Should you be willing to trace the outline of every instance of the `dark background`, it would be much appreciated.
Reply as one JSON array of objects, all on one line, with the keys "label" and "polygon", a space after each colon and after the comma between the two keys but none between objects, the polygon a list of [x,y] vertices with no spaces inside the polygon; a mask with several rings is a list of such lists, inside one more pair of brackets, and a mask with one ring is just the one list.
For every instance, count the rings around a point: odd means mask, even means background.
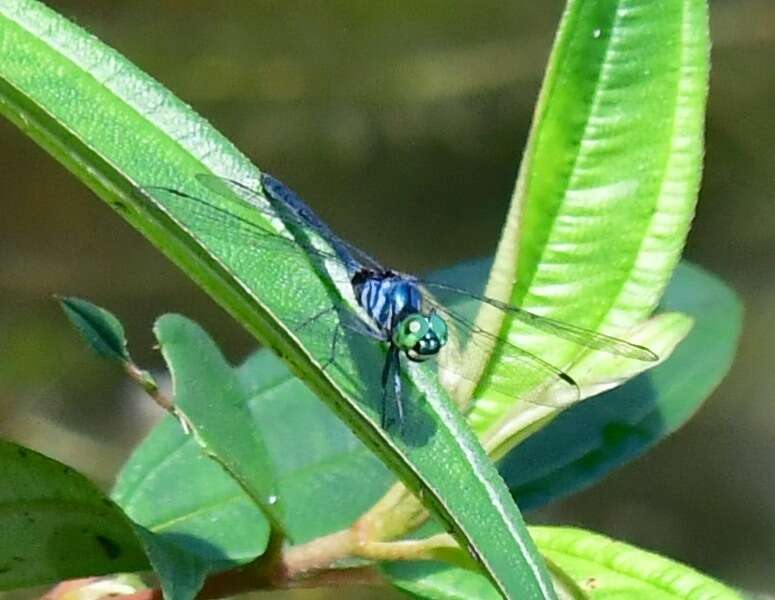
[{"label": "dark background", "polygon": [[[52,0],[48,3],[123,53],[207,117],[259,165],[292,184],[345,237],[401,269],[423,271],[494,252],[562,2],[397,1],[385,3],[339,0],[322,3],[179,0],[108,2]],[[775,215],[771,191],[775,182],[775,7],[771,0],[721,1],[711,2],[714,49],[703,190],[685,256],[722,276],[739,291],[746,308],[745,328],[734,370],[691,423],[646,456],[607,478],[603,483],[536,516],[534,521],[576,524],[658,551],[751,591],[775,591],[775,491],[772,342],[775,313]],[[0,209],[0,436],[14,439],[77,467],[107,487],[129,451],[158,416],[110,364],[93,357],[68,326],[50,294],[82,295],[114,311],[127,327],[134,356],[144,366],[161,367],[150,330],[154,318],[165,312],[180,311],[203,324],[236,362],[255,345],[230,318],[63,168],[5,121],[0,121],[0,182],[4,197]]]}]

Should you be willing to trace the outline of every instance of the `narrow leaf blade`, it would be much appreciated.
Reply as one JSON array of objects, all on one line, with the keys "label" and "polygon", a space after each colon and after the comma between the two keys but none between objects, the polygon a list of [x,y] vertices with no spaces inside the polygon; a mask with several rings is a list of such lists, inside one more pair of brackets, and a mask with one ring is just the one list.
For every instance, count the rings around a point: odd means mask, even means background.
[{"label": "narrow leaf blade", "polygon": [[657,600],[688,600],[694,598],[711,598],[723,600],[738,600],[742,597],[737,592],[717,581],[683,564],[592,532],[571,528],[533,527],[531,531],[544,555],[558,565],[578,583],[591,599],[608,598],[614,596],[647,598]]},{"label": "narrow leaf blade", "polygon": [[[701,170],[703,129],[708,76],[709,39],[706,0],[655,1],[651,0],[570,1],[567,5],[546,74],[508,220],[502,235],[488,289],[488,294],[539,314],[612,335],[621,334],[650,315],[656,306],[680,254],[693,215]],[[517,399],[542,383],[535,376],[516,377],[500,368],[497,347],[476,395],[470,421],[479,433],[486,431],[511,410],[514,400],[497,395],[488,382],[511,377]],[[566,369],[585,353],[576,347],[532,334],[518,322],[483,312],[482,324],[500,328],[512,343]],[[569,371],[584,386],[586,371]],[[594,358],[602,363],[609,359],[602,352]]]}]

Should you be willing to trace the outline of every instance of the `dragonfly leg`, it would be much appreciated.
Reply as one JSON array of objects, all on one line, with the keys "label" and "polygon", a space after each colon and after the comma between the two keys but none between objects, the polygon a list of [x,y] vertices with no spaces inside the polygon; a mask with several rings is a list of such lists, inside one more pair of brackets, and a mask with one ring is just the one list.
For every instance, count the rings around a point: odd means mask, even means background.
[{"label": "dragonfly leg", "polygon": [[330,348],[330,355],[326,360],[321,363],[321,369],[325,371],[327,367],[331,365],[334,361],[336,356],[336,348],[341,329],[340,325],[337,324],[332,335],[331,343]]},{"label": "dragonfly leg", "polygon": [[394,368],[394,362],[393,357],[398,351],[392,344],[388,351],[388,353],[383,368],[381,379],[382,388],[383,390],[381,408],[381,426],[383,429],[387,429],[387,408],[391,379]]},{"label": "dragonfly leg", "polygon": [[340,315],[340,320],[341,326],[353,332],[366,337],[380,341],[386,342],[389,338],[377,329],[364,322],[353,314],[349,312],[342,312]]},{"label": "dragonfly leg", "polygon": [[[325,360],[321,362],[321,367],[323,371],[334,362],[336,355],[336,348],[340,332],[341,326],[338,322],[334,329],[332,336],[329,355]],[[322,317],[336,311],[336,307],[328,307],[321,310],[307,318],[294,328],[294,332],[299,332],[315,322]]]},{"label": "dragonfly leg", "polygon": [[394,400],[396,407],[399,427],[402,431],[404,423],[404,409],[402,399],[402,385],[401,374],[400,351],[396,346],[391,345],[386,358],[382,373],[382,382],[383,390],[381,412],[381,427],[386,430],[388,424],[387,413],[388,400],[391,388],[394,396]]},{"label": "dragonfly leg", "polygon": [[400,431],[403,431],[404,421],[404,410],[402,396],[401,364],[400,361],[400,354],[397,349],[393,354],[392,357],[394,365],[393,368],[393,384]]},{"label": "dragonfly leg", "polygon": [[295,331],[300,331],[316,321],[321,317],[327,314],[336,310],[336,307],[329,307],[324,309],[323,309],[311,316],[302,321],[299,325],[294,328]]}]

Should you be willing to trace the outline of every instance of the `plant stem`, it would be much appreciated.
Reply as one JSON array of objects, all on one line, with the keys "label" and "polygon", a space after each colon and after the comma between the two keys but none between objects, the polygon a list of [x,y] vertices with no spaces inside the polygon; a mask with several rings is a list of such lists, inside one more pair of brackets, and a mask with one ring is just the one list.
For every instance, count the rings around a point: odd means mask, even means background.
[{"label": "plant stem", "polygon": [[192,426],[185,414],[178,410],[172,399],[161,391],[153,378],[148,371],[142,369],[130,360],[124,361],[124,369],[128,376],[144,389],[148,395],[157,405],[177,418],[183,429],[184,433],[189,434],[192,430]]},{"label": "plant stem", "polygon": [[337,561],[356,554],[357,538],[353,529],[347,529],[311,541],[304,544],[290,547],[283,552],[282,562],[285,578],[290,579],[302,577],[309,572],[329,567]]},{"label": "plant stem", "polygon": [[428,518],[429,514],[418,498],[401,483],[397,483],[375,504],[357,520],[353,527],[357,531],[361,540],[372,541],[384,541],[398,538],[417,528]]}]

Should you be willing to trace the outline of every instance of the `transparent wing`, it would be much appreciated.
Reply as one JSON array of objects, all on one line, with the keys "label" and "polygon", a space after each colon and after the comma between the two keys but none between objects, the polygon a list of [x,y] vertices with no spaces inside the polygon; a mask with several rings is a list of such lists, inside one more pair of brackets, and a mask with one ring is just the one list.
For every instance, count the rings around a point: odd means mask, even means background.
[{"label": "transparent wing", "polygon": [[[144,191],[164,195],[164,205],[171,209],[172,216],[183,224],[197,238],[205,237],[222,241],[234,246],[294,255],[311,255],[319,259],[339,263],[345,270],[347,266],[336,252],[300,242],[289,234],[283,235],[272,229],[256,214],[256,210],[267,219],[279,218],[266,204],[260,205],[247,200],[243,202],[231,194],[221,196],[224,201],[222,205],[216,205],[198,197],[176,189],[159,186],[141,186]],[[350,283],[343,280],[335,283]]]},{"label": "transparent wing", "polygon": [[[429,289],[441,290],[445,292],[465,296],[487,304],[511,316],[537,330],[572,342],[578,345],[632,359],[649,362],[657,361],[659,357],[648,348],[610,336],[572,325],[567,323],[536,315],[528,311],[488,297],[476,294],[469,291],[442,283],[423,280],[417,281]],[[476,335],[492,335],[480,329]]]},{"label": "transparent wing", "polygon": [[365,266],[373,270],[382,271],[383,267],[367,253],[347,242],[333,232],[295,192],[270,175],[262,174],[262,184],[268,193],[262,194],[245,184],[235,180],[211,174],[196,174],[197,181],[227,201],[234,202],[234,196],[241,198],[262,213],[279,218],[285,223],[290,224],[303,230],[314,230],[316,234],[325,240],[337,253],[341,262],[352,269]]},{"label": "transparent wing", "polygon": [[[523,379],[527,373],[535,374],[541,390],[557,387],[556,394],[531,394],[529,398],[519,398],[528,402],[555,407],[563,407],[576,402],[580,399],[580,389],[576,381],[568,373],[535,355],[500,338],[476,325],[468,319],[432,299],[426,297],[425,301],[430,308],[445,317],[449,326],[456,332],[459,340],[465,340],[467,349],[473,346],[484,352],[489,352],[495,344],[498,344],[501,360],[499,371],[507,376],[504,383],[492,379],[489,384],[507,397],[513,395],[513,381]],[[467,368],[469,363],[464,364],[444,365],[439,368],[473,383],[477,383],[480,373],[469,373]],[[532,399],[540,396],[540,401]]]}]

